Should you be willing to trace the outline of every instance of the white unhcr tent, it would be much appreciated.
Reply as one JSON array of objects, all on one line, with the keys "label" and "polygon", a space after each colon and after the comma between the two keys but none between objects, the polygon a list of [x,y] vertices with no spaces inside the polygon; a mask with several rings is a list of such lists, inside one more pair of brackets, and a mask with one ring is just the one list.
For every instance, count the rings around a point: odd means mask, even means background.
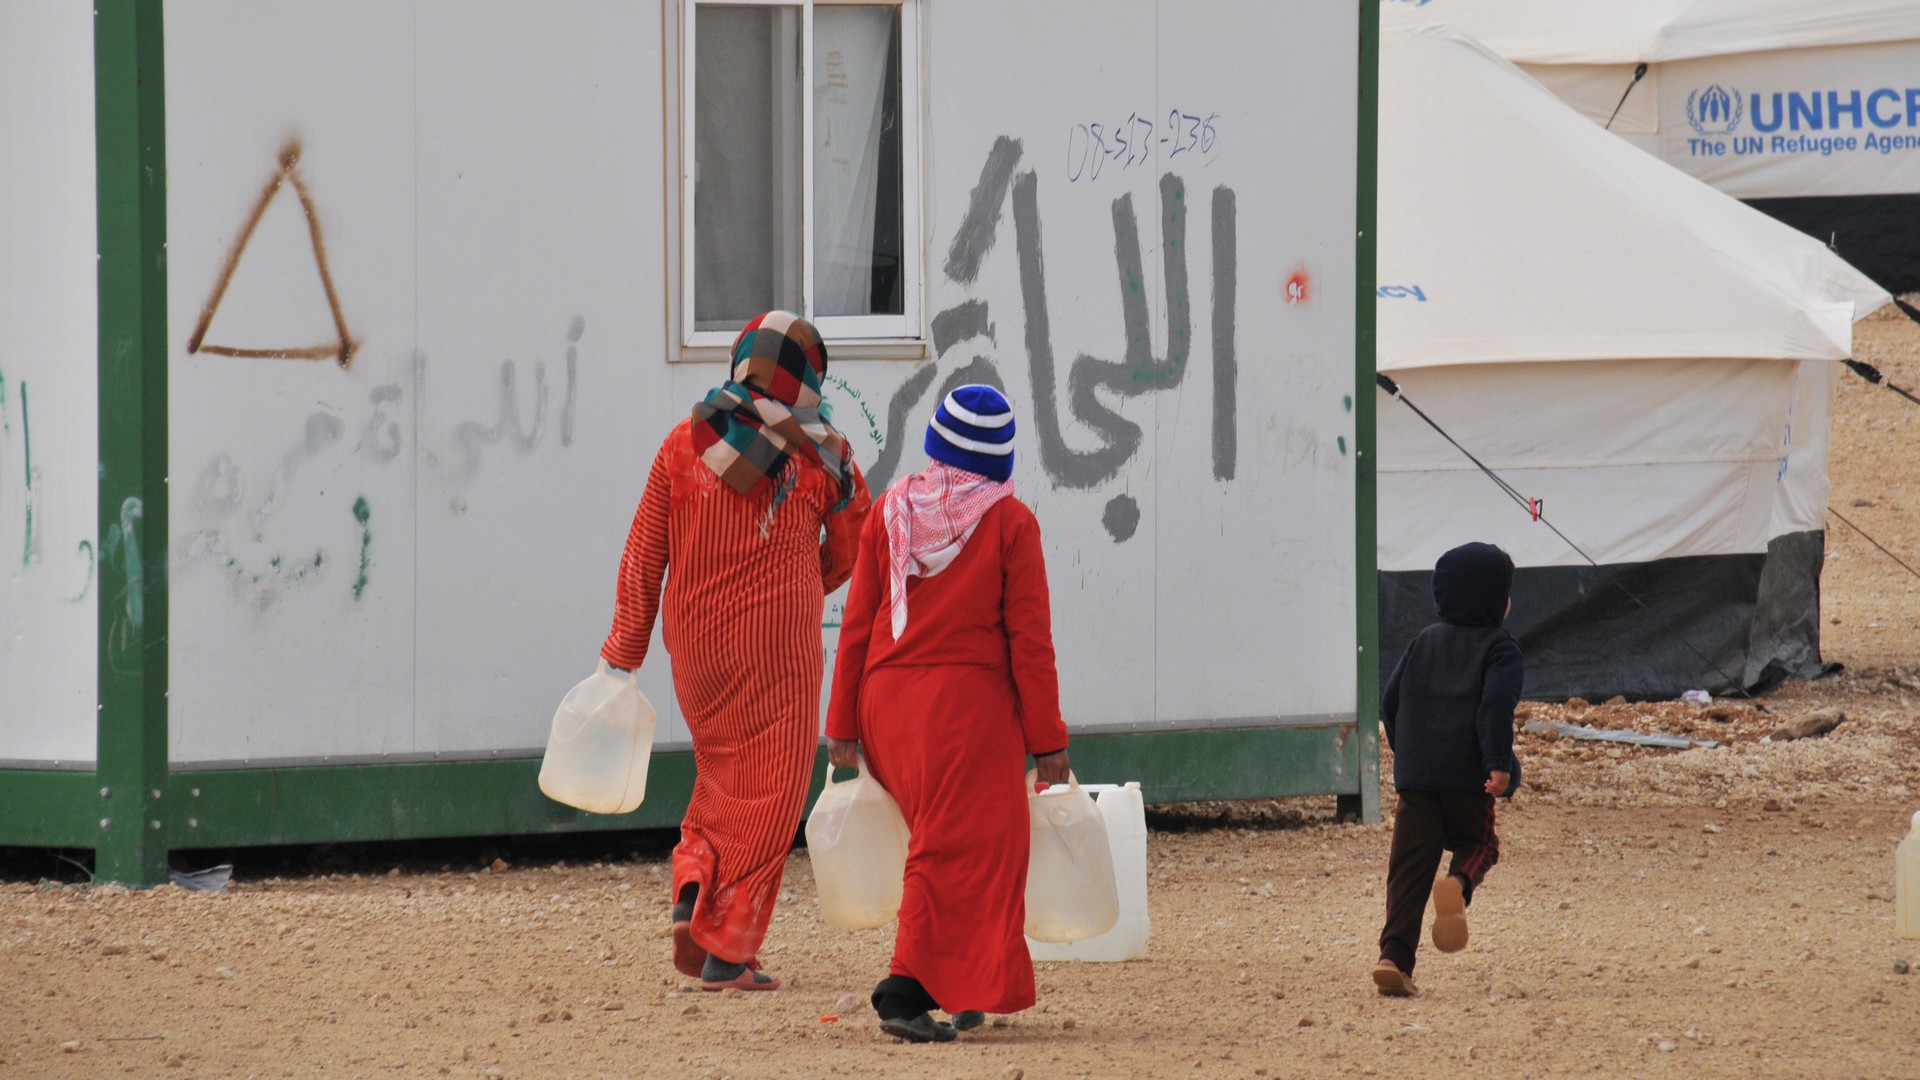
[{"label": "white unhcr tent", "polygon": [[1378,420],[1382,646],[1388,660],[1432,615],[1429,571],[1442,550],[1470,539],[1500,543],[1519,565],[1512,621],[1528,655],[1527,693],[1667,696],[1695,686],[1719,691],[1818,670],[1818,584],[1827,489],[1826,440],[1834,375],[1850,352],[1852,323],[1890,299],[1877,286],[1811,239],[1615,140],[1491,51],[1446,28],[1383,34],[1380,86],[1379,367],[1441,427],[1527,497],[1596,564],[1527,512],[1407,407],[1382,399]]},{"label": "white unhcr tent", "polygon": [[1522,68],[1583,114],[1641,148],[1826,242],[1875,279],[1900,291],[1920,288],[1920,0],[1467,0],[1403,0],[1388,4],[1390,25],[1451,25]]}]

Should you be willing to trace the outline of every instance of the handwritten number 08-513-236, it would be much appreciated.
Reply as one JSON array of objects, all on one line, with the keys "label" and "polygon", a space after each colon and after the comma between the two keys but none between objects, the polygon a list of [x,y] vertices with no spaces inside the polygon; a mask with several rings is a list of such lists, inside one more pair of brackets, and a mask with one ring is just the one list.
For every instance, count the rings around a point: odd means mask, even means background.
[{"label": "handwritten number 08-513-236", "polygon": [[1071,183],[1083,179],[1097,179],[1107,165],[1113,164],[1123,171],[1147,163],[1152,157],[1156,147],[1166,147],[1165,156],[1168,161],[1183,155],[1211,157],[1217,147],[1217,133],[1214,125],[1220,114],[1195,115],[1177,109],[1169,111],[1164,128],[1135,111],[1120,124],[1078,123],[1070,129],[1068,151],[1068,178]]}]

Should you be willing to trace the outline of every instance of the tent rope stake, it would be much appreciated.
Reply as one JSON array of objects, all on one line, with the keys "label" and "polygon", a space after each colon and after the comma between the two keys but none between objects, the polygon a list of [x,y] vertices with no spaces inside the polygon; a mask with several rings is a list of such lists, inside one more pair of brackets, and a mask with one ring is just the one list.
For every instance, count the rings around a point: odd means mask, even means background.
[{"label": "tent rope stake", "polygon": [[[1376,373],[1376,381],[1379,387],[1408,408],[1434,431],[1458,450],[1534,520],[1546,526],[1592,567],[1599,570],[1602,565],[1544,516],[1544,499],[1529,499],[1468,450],[1406,396],[1396,381],[1384,373]],[[1707,656],[1682,635],[1676,635],[1677,640],[1733,688],[1732,693],[1753,703],[1756,709],[1764,713],[1770,711],[1747,691],[1742,681],[1729,675],[1723,667]],[[1634,604],[1652,615],[1652,608],[1616,577],[1608,581]]]}]

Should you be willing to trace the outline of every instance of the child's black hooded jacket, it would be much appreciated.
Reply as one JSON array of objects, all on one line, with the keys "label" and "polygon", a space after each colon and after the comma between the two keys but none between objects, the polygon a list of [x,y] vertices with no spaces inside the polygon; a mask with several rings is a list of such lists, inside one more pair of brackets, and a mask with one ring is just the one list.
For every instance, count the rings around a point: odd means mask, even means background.
[{"label": "child's black hooded jacket", "polygon": [[1523,657],[1518,644],[1503,628],[1514,569],[1510,557],[1494,545],[1474,543],[1451,549],[1435,565],[1433,588],[1440,621],[1428,626],[1410,643],[1384,687],[1380,717],[1394,755],[1395,788],[1442,793],[1481,792],[1490,772],[1497,769],[1511,773],[1508,795],[1520,785],[1519,765],[1512,752],[1514,711],[1523,685]]}]

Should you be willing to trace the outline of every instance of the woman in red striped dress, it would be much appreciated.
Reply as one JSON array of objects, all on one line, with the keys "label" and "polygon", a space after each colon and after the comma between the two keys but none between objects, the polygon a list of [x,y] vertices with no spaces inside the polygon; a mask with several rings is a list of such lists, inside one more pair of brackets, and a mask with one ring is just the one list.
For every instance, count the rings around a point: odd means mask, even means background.
[{"label": "woman in red striped dress", "polygon": [[713,391],[668,436],[653,464],[622,559],[613,627],[600,654],[614,668],[635,669],[644,661],[665,578],[663,639],[673,662],[674,688],[694,744],[697,777],[673,860],[674,966],[707,989],[776,990],[780,981],[760,970],[757,958],[778,894],[786,857],[798,827],[818,742],[824,597],[847,580],[870,498],[845,440],[821,415],[821,385],[828,353],[813,325],[789,312],[770,312],[750,322],[734,343],[732,379]]},{"label": "woman in red striped dress", "polygon": [[[983,1021],[985,1012],[1011,1013],[1035,1003],[1034,973],[1023,933],[1030,825],[1023,771],[1029,753],[1043,781],[1068,779],[1068,733],[1061,717],[1045,565],[1038,524],[1032,511],[1012,495],[1013,416],[1003,395],[989,386],[962,386],[941,402],[926,438],[930,467],[893,485],[863,531],[841,633],[827,726],[830,759],[849,768],[863,750],[873,775],[899,804],[911,832],[891,971],[871,995],[883,1031],[910,1042],[947,1041]],[[953,1023],[933,1021],[934,1007],[950,1013]]]}]

